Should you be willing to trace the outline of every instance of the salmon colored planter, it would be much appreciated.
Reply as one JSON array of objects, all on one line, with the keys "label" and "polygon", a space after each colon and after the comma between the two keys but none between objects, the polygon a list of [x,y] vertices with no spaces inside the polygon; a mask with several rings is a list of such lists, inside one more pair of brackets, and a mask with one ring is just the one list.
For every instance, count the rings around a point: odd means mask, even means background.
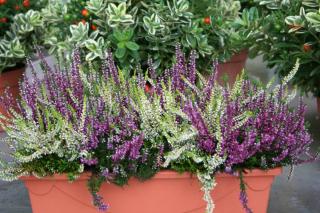
[{"label": "salmon colored planter", "polygon": [[[108,183],[104,183],[101,189],[100,193],[111,207],[107,212],[114,213],[204,213],[206,204],[202,199],[203,193],[200,189],[200,185],[196,177],[186,173],[181,175],[171,171],[162,171],[151,179],[144,182],[140,182],[132,177],[127,186],[121,187]],[[32,206],[33,213],[98,213],[99,211],[92,206],[91,197],[88,191],[87,186],[88,175],[83,175],[73,183],[69,183],[65,175],[57,175],[51,178],[38,179],[34,177],[25,177],[21,178],[28,189]],[[247,184],[247,190],[249,198],[249,204],[253,211],[259,213],[265,213],[267,210],[269,194],[274,177],[281,173],[281,167],[267,172],[259,170],[254,170],[245,175],[245,180]],[[237,177],[225,174],[217,174],[216,179],[218,184],[212,194],[216,204],[215,213],[240,213],[244,212],[239,200],[239,181]]]},{"label": "salmon colored planter", "polygon": [[224,63],[219,64],[218,67],[218,80],[222,85],[224,82],[224,76],[227,75],[228,79],[227,83],[233,84],[235,81],[237,76],[241,73],[245,66],[246,61],[248,57],[248,50],[244,50],[239,53],[234,55],[230,60]]},{"label": "salmon colored planter", "polygon": [[[21,67],[23,68],[19,68],[5,72],[0,74],[0,96],[4,96],[4,91],[5,93],[6,88],[9,88],[9,92],[15,100],[19,95],[19,82],[22,78],[23,74],[25,71],[25,67]],[[0,104],[0,113],[2,114],[6,114],[6,110]],[[1,131],[3,131],[1,127],[0,130]]]}]

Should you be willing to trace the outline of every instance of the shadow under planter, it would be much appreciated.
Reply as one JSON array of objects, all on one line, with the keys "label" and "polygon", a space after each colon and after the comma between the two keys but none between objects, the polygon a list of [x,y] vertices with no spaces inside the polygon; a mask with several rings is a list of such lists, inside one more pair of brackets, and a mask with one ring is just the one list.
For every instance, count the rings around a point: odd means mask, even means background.
[{"label": "shadow under planter", "polygon": [[[19,96],[19,83],[22,78],[25,71],[25,67],[22,67],[10,70],[9,70],[0,74],[0,97],[4,97],[6,89],[8,89],[9,94],[12,95],[13,100],[16,100]],[[0,114],[2,114],[7,115],[7,111],[1,103],[0,105]],[[1,129],[0,127],[0,132],[3,131],[2,127]]]},{"label": "shadow under planter", "polygon": [[[181,174],[171,171],[161,171],[151,179],[141,183],[138,179],[131,178],[127,186],[121,187],[108,183],[103,183],[100,193],[103,197],[106,203],[110,204],[110,209],[106,212],[115,213],[125,213],[129,212],[136,213],[205,213],[206,202],[202,199],[203,193],[200,189],[200,185],[197,178],[187,173]],[[87,182],[89,178],[89,174],[84,174],[72,184],[68,182],[66,175],[56,175],[53,177],[38,179],[34,177],[25,177],[21,178],[24,182],[29,192],[33,213],[54,213],[58,212],[79,213],[96,213],[100,212],[96,208],[92,206],[91,196],[87,188]],[[266,213],[268,204],[270,189],[275,176],[279,175],[282,171],[281,167],[267,171],[255,170],[249,172],[244,175],[244,179],[247,185],[247,190],[249,201],[249,205],[255,213]],[[217,213],[240,213],[245,212],[239,200],[239,178],[226,174],[216,174],[217,185],[212,194],[216,206],[214,212]]]},{"label": "shadow under planter", "polygon": [[248,50],[244,50],[236,54],[228,61],[224,63],[219,64],[218,67],[218,73],[217,77],[220,84],[224,84],[225,81],[223,80],[226,78],[228,83],[232,85],[235,82],[236,78],[242,71],[245,67],[246,61],[248,57]]}]

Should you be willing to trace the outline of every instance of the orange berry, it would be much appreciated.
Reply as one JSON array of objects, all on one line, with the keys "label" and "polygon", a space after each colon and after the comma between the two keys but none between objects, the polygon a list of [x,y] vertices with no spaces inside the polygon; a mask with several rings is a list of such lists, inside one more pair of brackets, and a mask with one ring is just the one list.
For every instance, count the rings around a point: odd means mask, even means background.
[{"label": "orange berry", "polygon": [[83,9],[81,12],[81,13],[84,17],[88,17],[89,15],[89,11],[87,9]]},{"label": "orange berry", "polygon": [[203,21],[204,23],[208,25],[211,24],[211,18],[209,17],[205,17]]},{"label": "orange berry", "polygon": [[95,31],[97,30],[97,26],[93,24],[92,23],[91,28],[94,32]]},{"label": "orange berry", "polygon": [[5,17],[1,18],[0,19],[0,23],[7,23],[8,21],[9,20]]},{"label": "orange berry", "polygon": [[152,85],[148,82],[146,82],[145,87],[146,88],[144,88],[146,93],[151,94],[152,92]]},{"label": "orange berry", "polygon": [[18,11],[19,9],[20,11],[20,6],[19,5],[15,5],[14,9]]},{"label": "orange berry", "polygon": [[23,2],[23,6],[26,7],[30,7],[30,1],[28,0],[24,0]]},{"label": "orange berry", "polygon": [[0,0],[0,5],[3,5],[7,3],[7,0]]}]

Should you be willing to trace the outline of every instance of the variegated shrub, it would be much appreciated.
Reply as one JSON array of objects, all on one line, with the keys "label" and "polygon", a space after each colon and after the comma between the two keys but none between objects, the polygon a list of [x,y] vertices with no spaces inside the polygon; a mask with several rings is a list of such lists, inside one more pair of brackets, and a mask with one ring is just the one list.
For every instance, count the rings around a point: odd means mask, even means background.
[{"label": "variegated shrub", "polygon": [[13,21],[10,26],[10,29],[6,31],[4,36],[0,37],[0,72],[6,69],[11,68],[22,63],[24,63],[27,56],[30,57],[34,51],[35,45],[39,45],[43,44],[43,39],[41,35],[43,34],[43,21],[39,11],[30,10],[25,13],[21,13],[14,16]]},{"label": "variegated shrub", "polygon": [[[189,53],[192,49],[196,49],[200,57],[199,62],[203,71],[210,70],[210,64],[207,62],[214,58],[218,58],[222,61],[229,58],[233,54],[247,47],[239,45],[242,42],[235,42],[235,40],[244,39],[233,35],[237,34],[234,30],[231,24],[239,14],[240,5],[239,1],[203,0],[201,2],[194,0],[149,0],[145,1],[127,0],[113,0],[109,1],[101,0],[80,1],[79,3],[86,3],[85,10],[87,10],[90,18],[85,22],[71,26],[70,31],[66,33],[65,28],[58,30],[59,26],[65,26],[65,22],[64,17],[70,12],[69,5],[64,5],[59,1],[52,1],[48,8],[43,10],[44,19],[49,23],[57,23],[51,29],[46,37],[46,42],[50,47],[50,52],[70,50],[75,46],[82,48],[85,53],[87,61],[92,61],[96,59],[105,57],[104,53],[107,48],[113,50],[116,60],[121,68],[126,68],[127,72],[141,63],[146,62],[150,57],[154,62],[154,67],[161,67],[160,71],[170,67],[174,59],[173,55],[176,43],[181,43],[183,50]],[[63,38],[60,36],[66,34]],[[233,45],[234,41],[237,45]]]},{"label": "variegated shrub", "polygon": [[43,43],[42,40],[43,31],[44,27],[42,18],[39,10],[47,5],[47,0],[30,0],[26,1],[18,0],[7,0],[1,2],[0,7],[0,73],[5,70],[9,69],[16,66],[20,66],[25,63],[25,58],[31,56],[34,51],[34,45],[38,45]]}]

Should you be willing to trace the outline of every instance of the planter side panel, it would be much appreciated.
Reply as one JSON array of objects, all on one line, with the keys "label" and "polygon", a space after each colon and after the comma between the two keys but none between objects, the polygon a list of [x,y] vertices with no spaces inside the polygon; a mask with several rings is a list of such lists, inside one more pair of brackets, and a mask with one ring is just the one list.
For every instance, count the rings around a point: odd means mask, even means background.
[{"label": "planter side panel", "polygon": [[[149,181],[141,182],[135,179],[131,179],[128,185],[123,187],[119,187],[113,184],[104,183],[100,192],[104,199],[110,206],[109,213],[204,213],[206,205],[202,198],[204,193],[200,190],[200,185],[196,177],[188,175],[182,175],[172,172],[161,172]],[[30,198],[32,205],[33,213],[55,213],[59,212],[68,213],[99,213],[92,205],[92,200],[87,188],[87,178],[81,178],[73,183],[68,183],[65,179],[61,178],[55,179],[49,178],[38,180],[34,178],[22,178],[29,191]],[[270,190],[274,177],[281,173],[281,168],[267,172],[255,171],[245,176],[249,201],[249,205],[255,213],[266,213],[267,209]],[[212,193],[213,198],[216,205],[215,213],[245,213],[239,200],[239,182],[238,178],[233,176],[223,174],[217,175],[216,179],[218,184]],[[276,171],[271,175],[272,171]]]},{"label": "planter side panel", "polygon": [[69,183],[66,181],[60,180],[58,181],[25,181],[25,184],[28,189],[33,213],[59,213],[57,212],[66,213],[99,213],[93,206],[91,201],[92,199],[88,191],[87,186],[87,180],[76,181],[75,183]]},{"label": "planter side panel", "polygon": [[[104,184],[101,189],[100,194],[110,206],[109,213],[183,213],[185,212],[200,213],[204,212],[205,203],[202,199],[202,194],[198,180],[189,178],[187,179],[173,179],[167,180],[163,179],[159,179],[148,181],[142,183],[136,180],[131,180],[128,186],[121,187],[111,184]],[[86,180],[81,180],[74,183],[67,183],[63,181],[55,181],[53,184],[48,181],[44,181],[40,184],[36,181],[29,181],[25,182],[28,189],[30,198],[32,205],[33,213],[55,213],[59,212],[74,213],[99,213],[92,205],[91,198],[86,185]]]},{"label": "planter side panel", "polygon": [[[215,212],[222,213],[245,213],[239,198],[240,194],[240,181],[236,178],[217,178],[218,185],[213,192],[212,195],[216,205]],[[254,213],[266,213],[268,205],[270,191],[274,176],[267,176],[263,177],[259,177],[245,177],[246,187],[247,192],[248,196],[248,206],[252,209]]]}]

